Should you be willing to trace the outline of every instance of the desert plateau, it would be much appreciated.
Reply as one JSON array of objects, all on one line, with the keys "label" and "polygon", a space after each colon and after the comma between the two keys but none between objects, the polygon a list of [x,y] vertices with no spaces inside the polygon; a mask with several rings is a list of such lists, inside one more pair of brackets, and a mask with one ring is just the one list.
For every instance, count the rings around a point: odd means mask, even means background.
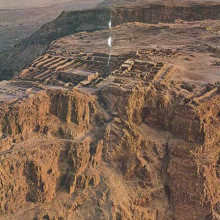
[{"label": "desert plateau", "polygon": [[0,142],[0,220],[220,220],[220,1],[189,1],[117,0],[112,1],[106,0],[93,9],[64,11],[54,20],[40,27],[34,34],[17,44],[6,53],[0,55]]}]

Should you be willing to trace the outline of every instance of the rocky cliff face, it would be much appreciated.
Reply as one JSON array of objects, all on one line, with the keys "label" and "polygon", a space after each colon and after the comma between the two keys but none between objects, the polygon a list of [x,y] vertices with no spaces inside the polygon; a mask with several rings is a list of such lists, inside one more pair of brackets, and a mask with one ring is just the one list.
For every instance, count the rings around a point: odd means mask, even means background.
[{"label": "rocky cliff face", "polygon": [[[123,220],[216,220],[220,219],[220,132],[219,42],[219,18],[217,14],[218,7],[208,3],[206,12],[204,5],[176,6],[148,4],[148,7],[119,7],[111,9],[95,9],[101,13],[95,15],[90,11],[64,13],[53,23],[45,25],[26,45],[43,44],[76,30],[80,32],[53,41],[44,55],[38,57],[17,75],[13,80],[0,82],[0,219],[49,220],[83,219],[88,220],[104,219]],[[106,30],[110,12],[117,16],[110,31]],[[111,34],[113,44],[111,53],[106,41]],[[101,21],[98,31],[93,25],[94,21]],[[172,11],[173,7],[180,11],[182,17],[176,12]],[[156,17],[156,9],[164,12]],[[91,32],[81,32],[85,28]],[[200,13],[191,14],[198,9]],[[202,17],[211,18],[204,21]],[[80,23],[82,17],[85,23]],[[174,20],[178,18],[185,20]]]},{"label": "rocky cliff face", "polygon": [[[219,150],[218,145],[220,120],[219,122],[220,100],[219,95],[197,105],[181,104],[177,98],[178,94],[168,95],[168,91],[159,91],[155,88],[144,88],[138,87],[134,90],[126,91],[109,86],[90,96],[78,91],[69,92],[58,90],[41,91],[18,104],[12,104],[6,107],[1,107],[1,130],[2,134],[1,143],[1,151],[6,153],[1,156],[0,164],[1,168],[0,182],[1,186],[1,213],[4,219],[37,219],[106,219],[218,219],[219,214]],[[12,151],[7,153],[12,146]]]}]

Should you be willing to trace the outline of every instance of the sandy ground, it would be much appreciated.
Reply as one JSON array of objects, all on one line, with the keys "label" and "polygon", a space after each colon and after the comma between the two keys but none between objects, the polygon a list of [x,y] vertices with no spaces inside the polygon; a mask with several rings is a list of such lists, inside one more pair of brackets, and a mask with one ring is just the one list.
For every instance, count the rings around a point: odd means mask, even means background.
[{"label": "sandy ground", "polygon": [[[92,53],[96,52],[101,53],[105,53],[115,55],[125,54],[135,50],[136,51],[148,48],[163,49],[171,49],[180,53],[180,55],[172,58],[164,57],[152,57],[154,60],[171,63],[176,69],[172,75],[172,79],[177,80],[182,79],[180,80],[192,81],[198,83],[211,83],[219,80],[220,76],[219,65],[214,65],[220,61],[218,54],[213,52],[216,48],[219,49],[220,41],[219,29],[220,25],[219,21],[202,21],[200,22],[187,22],[171,24],[165,24],[153,25],[138,23],[125,24],[111,29],[111,31],[102,31],[89,34],[79,34],[68,36],[56,41],[53,45],[53,47],[57,47],[56,53],[70,52],[76,50],[80,50],[88,53]],[[109,47],[107,43],[110,35],[112,36],[112,48]]]},{"label": "sandy ground", "polygon": [[83,1],[76,0],[58,4],[54,4],[54,5],[35,8],[29,8],[23,9],[19,7],[19,9],[3,9],[3,5],[0,1],[0,52],[8,49],[12,47],[16,43],[27,37],[28,37],[41,27],[44,23],[50,22],[60,15],[61,12],[65,10],[78,10],[96,7],[102,0],[85,0]]}]

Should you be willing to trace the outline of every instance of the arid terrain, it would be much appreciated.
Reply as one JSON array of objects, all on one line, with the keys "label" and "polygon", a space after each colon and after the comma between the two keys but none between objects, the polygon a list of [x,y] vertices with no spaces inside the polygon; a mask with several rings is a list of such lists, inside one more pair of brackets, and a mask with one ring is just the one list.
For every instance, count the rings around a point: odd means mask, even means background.
[{"label": "arid terrain", "polygon": [[[40,5],[39,1],[25,1],[28,2],[27,6],[21,4],[21,1],[17,1],[13,8],[11,4],[7,3],[3,4],[1,0],[0,3],[0,53],[7,50],[11,49],[14,45],[18,43],[22,40],[31,36],[35,32],[44,24],[53,21],[62,11],[73,10],[79,10],[92,8],[97,6],[103,0],[86,0],[82,1],[78,0],[66,0],[62,3],[50,4],[43,4],[44,0],[40,1],[42,2]],[[55,0],[51,0],[50,2],[56,1]],[[5,5],[9,7],[4,7]],[[6,3],[8,0],[5,0]],[[35,4],[32,3],[35,2]]]},{"label": "arid terrain", "polygon": [[[115,1],[110,4],[106,1],[99,8],[80,11],[64,12],[54,21],[43,26],[23,45],[9,56],[14,59],[21,53],[20,60],[24,67],[15,59],[9,69],[17,68],[12,80],[0,82],[0,220],[99,220],[220,220],[220,54],[220,3],[216,1],[183,1],[176,4],[172,1]],[[38,50],[26,59],[34,48]]]}]

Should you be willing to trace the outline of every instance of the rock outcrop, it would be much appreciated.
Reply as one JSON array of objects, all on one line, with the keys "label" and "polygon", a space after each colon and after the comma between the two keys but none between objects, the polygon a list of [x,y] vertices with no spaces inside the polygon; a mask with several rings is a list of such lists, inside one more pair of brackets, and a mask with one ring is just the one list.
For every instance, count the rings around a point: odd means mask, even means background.
[{"label": "rock outcrop", "polygon": [[[72,219],[171,219],[171,215],[175,219],[205,219],[209,216],[218,219],[219,213],[219,149],[218,145],[219,135],[218,131],[219,127],[220,96],[218,95],[196,106],[180,103],[175,96],[169,97],[164,92],[153,89],[137,88],[131,92],[108,87],[101,89],[97,95],[86,96],[82,93],[77,91],[70,92],[54,91],[49,90],[40,92],[19,104],[13,104],[9,107],[0,109],[4,112],[1,122],[1,131],[3,135],[1,149],[5,154],[1,155],[1,215],[13,219],[40,219],[46,216],[51,219]],[[8,149],[12,149],[10,153],[6,153]]]},{"label": "rock outcrop", "polygon": [[[104,16],[93,18],[102,21],[97,31],[91,22],[94,11],[90,11],[89,23],[86,22],[88,11],[63,13],[56,21],[43,27],[33,39],[33,44],[45,42],[59,38],[51,43],[45,53],[28,64],[13,80],[0,82],[0,219],[49,220],[83,219],[88,220],[103,219],[123,220],[127,219],[148,220],[220,220],[220,103],[220,90],[218,62],[219,58],[219,27],[218,6],[208,3],[204,5],[178,6],[183,20],[174,20],[181,17],[173,11],[177,7],[158,4],[145,7],[124,7],[97,9]],[[118,15],[110,30],[104,30],[110,12]],[[165,8],[166,12],[154,18],[154,14],[144,16],[145,10],[154,13]],[[73,32],[72,25],[80,32],[85,24],[89,32],[82,32],[60,38]],[[112,36],[113,47],[109,48],[106,41]],[[79,25],[81,15],[85,22]],[[54,31],[59,29],[56,36],[52,38]],[[197,9],[200,13],[190,14]]]}]

